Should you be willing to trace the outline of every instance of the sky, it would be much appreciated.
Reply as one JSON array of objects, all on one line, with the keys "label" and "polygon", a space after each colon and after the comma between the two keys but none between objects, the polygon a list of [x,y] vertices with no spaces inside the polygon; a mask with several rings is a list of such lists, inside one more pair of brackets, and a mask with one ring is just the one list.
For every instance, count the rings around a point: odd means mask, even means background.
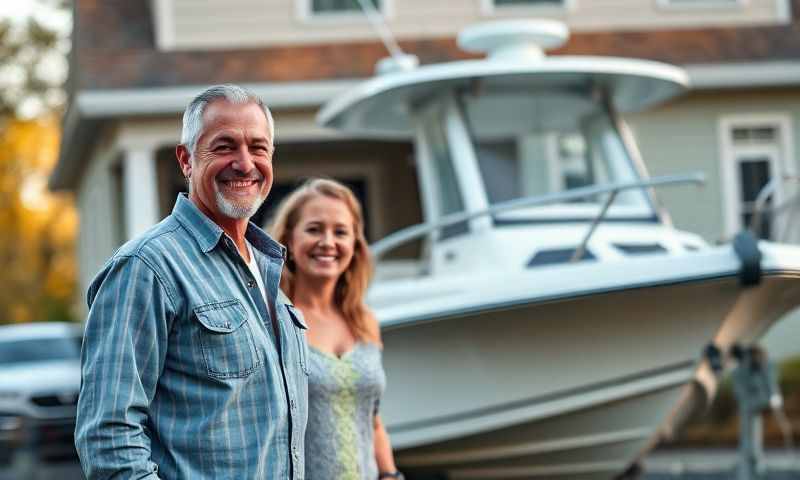
[{"label": "sky", "polygon": [[22,18],[31,14],[37,4],[32,0],[18,0],[16,1],[10,1],[0,2],[0,18],[12,17],[13,18]]},{"label": "sky", "polygon": [[[51,6],[57,0],[0,0],[0,21],[10,19],[12,23],[22,29],[28,19],[33,17],[41,24],[56,31],[67,33],[71,26],[71,13],[69,9],[59,11]],[[65,56],[68,44],[41,58],[37,68],[37,76],[51,84],[56,85],[62,82],[66,76],[68,67]],[[49,198],[46,183],[47,175],[36,173],[28,176],[21,181],[20,190],[24,204],[31,209],[45,208],[48,204]],[[13,89],[23,82],[24,74],[20,67],[12,64],[1,64],[0,69],[0,89]],[[45,104],[37,98],[27,98],[20,102],[17,114],[22,118],[34,118],[46,110]],[[59,98],[52,102],[62,102],[63,92],[59,89],[52,90]]]},{"label": "sky", "polygon": [[37,19],[49,26],[60,29],[65,28],[69,28],[70,20],[70,12],[58,12],[52,8],[52,1],[44,0],[0,0],[0,19],[10,18],[13,22],[20,22],[32,16],[36,16]]},{"label": "sky", "polygon": [[[7,61],[0,65],[0,84],[4,97],[17,103],[17,115],[23,118],[34,118],[53,106],[63,104],[63,92],[58,86],[62,84],[66,77],[68,68],[66,56],[69,49],[69,34],[71,26],[71,8],[62,9],[54,8],[61,0],[0,0],[0,21],[11,20],[12,28],[9,38],[20,40],[26,29],[28,20],[32,18],[47,29],[58,32],[63,39],[53,50],[39,56],[34,69],[35,76],[46,84],[54,86],[45,96],[24,95],[27,75],[22,63],[14,61]],[[30,54],[23,51],[14,58],[32,58]]]}]

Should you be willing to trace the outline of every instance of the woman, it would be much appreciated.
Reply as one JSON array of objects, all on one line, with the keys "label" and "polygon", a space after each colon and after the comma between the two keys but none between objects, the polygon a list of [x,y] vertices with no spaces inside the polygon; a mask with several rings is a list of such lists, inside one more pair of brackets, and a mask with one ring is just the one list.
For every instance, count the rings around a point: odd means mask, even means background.
[{"label": "woman", "polygon": [[378,412],[379,399],[385,387],[385,378],[381,362],[381,341],[378,323],[363,301],[371,274],[372,265],[363,231],[363,219],[360,205],[351,191],[339,182],[323,179],[311,179],[284,200],[277,212],[271,229],[273,237],[288,248],[287,259],[281,281],[281,288],[302,312],[308,325],[307,338],[309,346],[309,415],[306,436],[306,478],[310,480],[370,480],[403,477],[396,469],[389,439]]}]

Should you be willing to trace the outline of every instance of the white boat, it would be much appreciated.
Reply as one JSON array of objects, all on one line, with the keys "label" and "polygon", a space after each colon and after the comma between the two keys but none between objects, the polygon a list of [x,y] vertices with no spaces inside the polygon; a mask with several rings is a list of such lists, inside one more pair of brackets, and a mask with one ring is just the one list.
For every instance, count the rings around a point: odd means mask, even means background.
[{"label": "white boat", "polygon": [[425,223],[390,235],[373,246],[376,257],[412,240],[420,243],[421,260],[404,263],[390,260],[379,264],[379,278],[370,290],[369,303],[381,320],[389,387],[381,409],[401,466],[414,474],[437,473],[452,479],[601,479],[622,475],[662,438],[671,434],[693,410],[704,407],[713,396],[718,378],[706,352],[718,353],[723,365],[733,344],[752,342],[800,301],[800,248],[763,242],[743,234],[731,245],[708,246],[696,235],[676,230],[656,199],[654,188],[701,182],[698,175],[649,178],[621,114],[651,108],[684,92],[688,77],[681,68],[649,61],[605,57],[545,56],[542,50],[563,43],[569,33],[563,24],[551,21],[515,21],[473,26],[458,37],[463,49],[487,53],[486,58],[417,67],[407,56],[382,64],[382,73],[329,102],[318,114],[320,123],[355,135],[414,139]]}]

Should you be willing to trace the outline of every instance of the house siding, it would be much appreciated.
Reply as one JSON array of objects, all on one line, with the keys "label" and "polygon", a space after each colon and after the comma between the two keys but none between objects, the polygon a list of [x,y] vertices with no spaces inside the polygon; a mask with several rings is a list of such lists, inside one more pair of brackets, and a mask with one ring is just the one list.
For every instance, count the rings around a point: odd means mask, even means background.
[{"label": "house siding", "polygon": [[83,296],[94,275],[100,270],[104,263],[113,253],[119,245],[115,229],[124,219],[118,218],[116,205],[119,195],[115,191],[112,176],[112,168],[119,159],[118,152],[107,142],[101,142],[88,165],[77,191],[76,199],[79,212],[79,234],[77,251],[80,281],[80,308],[85,308],[85,300]]},{"label": "house siding", "polygon": [[[447,2],[432,2],[428,0],[389,0],[387,25],[399,39],[449,37],[454,36],[467,25],[485,20],[531,17],[551,18],[565,21],[573,31],[675,29],[703,26],[729,27],[778,24],[783,22],[781,4],[789,0],[751,0],[740,5],[708,8],[663,7],[655,0],[573,0],[573,8],[533,7],[504,7],[487,10],[483,5],[491,0],[455,0]],[[170,39],[160,45],[165,50],[219,49],[377,40],[375,32],[363,15],[309,18],[301,14],[300,0],[216,0],[205,2],[189,0],[159,0],[159,15],[167,15],[167,21],[159,23],[163,29],[162,38]]]},{"label": "house siding", "polygon": [[[704,187],[677,187],[659,190],[658,195],[670,213],[677,228],[700,234],[712,244],[725,239],[723,207],[724,197],[720,168],[722,155],[719,143],[719,121],[723,116],[750,114],[788,114],[793,121],[792,139],[794,151],[799,151],[800,127],[800,90],[774,90],[758,92],[720,92],[694,93],[660,108],[646,113],[628,116],[627,120],[634,130],[645,162],[652,176],[701,171],[707,176]],[[698,205],[702,206],[703,214],[697,215]],[[798,167],[796,158],[786,160],[793,162]]]}]

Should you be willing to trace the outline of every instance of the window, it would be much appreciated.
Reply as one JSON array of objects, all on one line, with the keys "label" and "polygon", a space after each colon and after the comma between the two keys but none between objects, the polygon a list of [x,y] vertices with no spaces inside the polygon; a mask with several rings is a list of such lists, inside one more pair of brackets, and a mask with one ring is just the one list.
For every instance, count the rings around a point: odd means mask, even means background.
[{"label": "window", "polygon": [[775,213],[772,208],[777,207],[790,196],[791,184],[783,182],[775,184],[774,193],[767,200],[756,218],[757,210],[756,200],[764,188],[776,177],[784,177],[792,173],[793,167],[787,159],[792,158],[789,150],[789,118],[771,117],[745,119],[723,119],[721,131],[722,139],[722,170],[725,193],[724,208],[726,221],[725,230],[729,237],[741,230],[752,227],[759,237],[767,239],[786,240],[784,229],[786,225],[785,218]]},{"label": "window", "polygon": [[546,9],[550,8],[561,9],[569,6],[576,0],[483,0],[483,7],[484,13],[492,13],[498,10],[503,10],[507,9],[512,10],[523,8],[533,8],[537,9],[541,8]]},{"label": "window", "polygon": [[672,8],[684,8],[688,9],[693,8],[707,8],[730,7],[735,7],[743,5],[745,0],[659,0],[659,5],[663,7]]},{"label": "window", "polygon": [[564,4],[564,0],[494,0],[495,6],[504,6],[517,5],[524,6],[547,5],[560,6]]},{"label": "window", "polygon": [[[743,227],[751,227],[756,211],[756,199],[762,190],[776,174],[775,169],[777,159],[773,152],[764,151],[736,156],[737,170],[738,190],[740,206],[740,217]],[[763,212],[757,225],[753,226],[759,237],[767,239],[772,237],[772,231],[773,221],[771,217]],[[771,206],[772,199],[768,199],[766,206],[767,210]]]},{"label": "window", "polygon": [[[358,0],[305,0],[309,2],[309,12],[311,16],[322,15],[351,14],[362,14],[361,6]],[[382,11],[384,0],[367,0],[377,11]]]}]

